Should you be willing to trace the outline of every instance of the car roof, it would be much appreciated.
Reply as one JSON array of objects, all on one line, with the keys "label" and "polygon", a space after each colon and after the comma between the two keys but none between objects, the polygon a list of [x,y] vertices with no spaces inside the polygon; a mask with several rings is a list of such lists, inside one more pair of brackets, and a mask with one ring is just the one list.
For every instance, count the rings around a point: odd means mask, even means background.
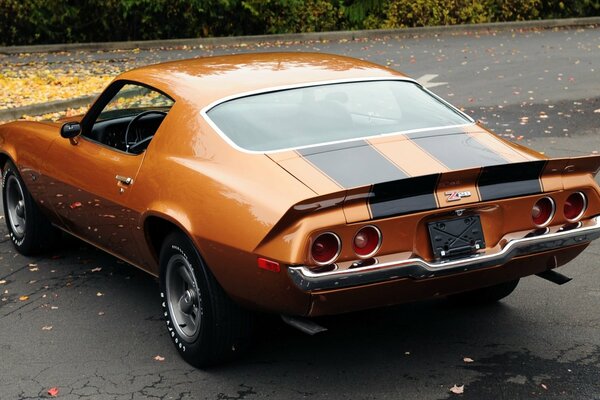
[{"label": "car roof", "polygon": [[319,53],[256,53],[207,57],[174,61],[137,68],[119,75],[117,79],[137,81],[155,87],[172,97],[177,101],[186,101],[200,108],[223,98],[249,92],[284,86],[345,79],[378,78],[392,78],[405,77],[402,73],[365,61],[348,57]]}]

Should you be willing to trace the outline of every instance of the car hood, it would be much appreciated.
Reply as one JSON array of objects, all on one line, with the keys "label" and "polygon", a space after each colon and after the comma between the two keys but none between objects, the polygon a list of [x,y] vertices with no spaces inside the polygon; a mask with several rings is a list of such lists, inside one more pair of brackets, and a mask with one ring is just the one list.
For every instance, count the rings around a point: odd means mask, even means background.
[{"label": "car hood", "polygon": [[273,160],[316,193],[321,195],[344,189],[349,189],[422,176],[490,166],[542,160],[547,159],[541,154],[533,152],[507,142],[475,125],[464,127],[454,127],[429,130],[329,144],[280,153],[268,154]]}]

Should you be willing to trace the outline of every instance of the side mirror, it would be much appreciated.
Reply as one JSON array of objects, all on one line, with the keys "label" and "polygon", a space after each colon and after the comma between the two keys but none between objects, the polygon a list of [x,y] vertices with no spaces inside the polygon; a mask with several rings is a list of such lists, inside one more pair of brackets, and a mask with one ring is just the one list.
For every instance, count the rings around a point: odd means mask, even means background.
[{"label": "side mirror", "polygon": [[60,133],[63,138],[72,139],[79,135],[81,132],[81,125],[77,122],[68,122],[61,126],[61,128]]}]

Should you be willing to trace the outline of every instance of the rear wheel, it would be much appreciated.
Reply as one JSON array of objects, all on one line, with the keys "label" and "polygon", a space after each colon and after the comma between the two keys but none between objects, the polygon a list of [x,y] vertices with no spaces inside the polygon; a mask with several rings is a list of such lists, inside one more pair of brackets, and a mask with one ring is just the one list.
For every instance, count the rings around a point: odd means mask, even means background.
[{"label": "rear wheel", "polygon": [[463,305],[482,305],[494,303],[506,297],[512,293],[519,283],[519,279],[491,286],[452,295],[447,297],[453,302]]},{"label": "rear wheel", "polygon": [[190,239],[181,232],[174,232],[165,239],[160,252],[160,284],[162,305],[168,331],[178,351],[187,362],[196,367],[203,367],[229,360],[239,354],[247,345],[251,336],[253,325],[253,318],[250,312],[242,309],[227,296],[201,258]]},{"label": "rear wheel", "polygon": [[18,252],[24,255],[34,255],[44,250],[48,250],[52,245],[56,243],[56,238],[60,236],[58,230],[53,227],[34,201],[27,189],[15,166],[11,161],[7,161],[3,169],[2,192],[2,197],[6,222],[10,237]]}]

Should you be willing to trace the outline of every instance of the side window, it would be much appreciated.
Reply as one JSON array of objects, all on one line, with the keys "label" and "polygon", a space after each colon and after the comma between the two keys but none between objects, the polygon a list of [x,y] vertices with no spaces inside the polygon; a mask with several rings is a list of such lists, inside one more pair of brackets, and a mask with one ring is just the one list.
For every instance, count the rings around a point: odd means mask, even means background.
[{"label": "side window", "polygon": [[174,103],[172,99],[160,92],[145,86],[129,83],[122,86],[109,102],[105,105],[93,124],[91,131],[85,136],[92,140],[121,151],[133,154],[140,154],[147,148],[152,138]]}]

